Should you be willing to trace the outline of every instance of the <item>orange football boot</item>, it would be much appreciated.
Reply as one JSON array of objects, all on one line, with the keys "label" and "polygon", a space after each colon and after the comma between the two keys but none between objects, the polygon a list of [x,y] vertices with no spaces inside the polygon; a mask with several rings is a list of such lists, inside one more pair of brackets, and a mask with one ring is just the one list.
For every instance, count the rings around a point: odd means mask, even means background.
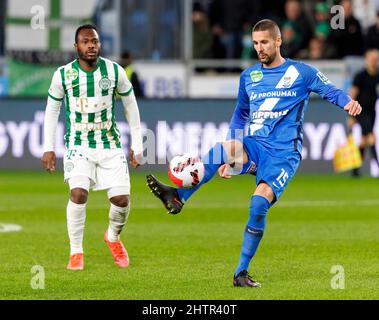
[{"label": "orange football boot", "polygon": [[114,242],[110,242],[108,238],[108,235],[107,230],[104,235],[104,239],[107,245],[111,252],[115,262],[119,267],[124,268],[128,267],[129,263],[129,259],[128,254],[121,240]]},{"label": "orange football boot", "polygon": [[83,253],[78,253],[70,256],[69,262],[67,266],[67,269],[72,270],[83,270],[84,268],[84,258]]}]

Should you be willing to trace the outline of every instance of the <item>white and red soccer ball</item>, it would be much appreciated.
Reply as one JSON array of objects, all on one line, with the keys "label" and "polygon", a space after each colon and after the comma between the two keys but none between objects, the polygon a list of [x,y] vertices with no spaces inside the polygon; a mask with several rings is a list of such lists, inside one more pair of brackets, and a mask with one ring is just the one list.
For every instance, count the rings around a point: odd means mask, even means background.
[{"label": "white and red soccer ball", "polygon": [[191,188],[197,186],[201,182],[204,177],[204,165],[200,158],[187,153],[187,154],[180,155],[176,156],[170,161],[168,169],[168,174],[171,181],[177,186],[183,188]]}]

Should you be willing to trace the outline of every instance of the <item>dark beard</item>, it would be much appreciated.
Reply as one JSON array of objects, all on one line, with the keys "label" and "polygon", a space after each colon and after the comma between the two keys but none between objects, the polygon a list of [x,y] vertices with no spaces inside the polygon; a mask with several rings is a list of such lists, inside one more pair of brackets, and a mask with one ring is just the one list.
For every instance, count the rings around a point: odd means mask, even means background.
[{"label": "dark beard", "polygon": [[263,61],[261,62],[265,65],[269,65],[275,60],[275,56],[267,56],[267,58],[263,63]]},{"label": "dark beard", "polygon": [[78,56],[82,61],[86,62],[89,66],[93,66],[96,65],[98,58],[100,54],[100,49],[97,54],[94,58],[87,58],[82,50],[78,50]]}]

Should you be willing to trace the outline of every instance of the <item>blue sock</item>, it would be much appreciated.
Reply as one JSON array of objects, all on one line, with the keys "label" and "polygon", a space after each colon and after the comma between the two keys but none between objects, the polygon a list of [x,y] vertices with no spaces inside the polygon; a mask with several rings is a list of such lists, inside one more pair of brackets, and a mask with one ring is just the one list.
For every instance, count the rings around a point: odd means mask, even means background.
[{"label": "blue sock", "polygon": [[184,202],[188,200],[192,194],[198,190],[202,185],[210,180],[216,172],[221,165],[225,163],[227,157],[223,147],[221,143],[216,143],[204,157],[203,160],[205,170],[204,177],[200,183],[196,187],[192,188],[178,188],[177,191],[181,200]]},{"label": "blue sock", "polygon": [[268,200],[262,196],[254,195],[251,199],[249,219],[244,233],[244,237],[242,247],[239,263],[234,275],[238,275],[242,270],[248,270],[249,264],[255,253],[257,249],[264,232],[265,227],[266,223],[266,217],[267,211],[270,206],[270,204]]}]

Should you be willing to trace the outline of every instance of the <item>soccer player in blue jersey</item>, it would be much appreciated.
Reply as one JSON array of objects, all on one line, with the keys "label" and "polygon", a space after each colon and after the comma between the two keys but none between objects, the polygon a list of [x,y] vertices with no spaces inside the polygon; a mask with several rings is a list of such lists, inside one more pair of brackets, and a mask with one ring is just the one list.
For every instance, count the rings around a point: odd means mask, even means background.
[{"label": "soccer player in blue jersey", "polygon": [[[362,109],[358,102],[336,87],[317,69],[304,63],[284,58],[280,55],[281,37],[280,30],[274,21],[265,19],[258,22],[253,28],[252,40],[260,62],[244,70],[241,75],[238,96],[238,101],[231,120],[228,136],[225,142],[216,144],[203,159],[205,166],[205,176],[199,185],[190,189],[173,188],[163,184],[151,175],[147,175],[147,182],[150,189],[163,203],[169,213],[175,214],[180,212],[185,202],[203,184],[210,180],[217,170],[222,178],[229,178],[234,174],[252,173],[256,175],[256,189],[251,199],[249,210],[249,218],[245,229],[240,259],[234,274],[233,285],[237,287],[260,287],[259,283],[251,278],[248,272],[249,264],[257,249],[265,229],[267,211],[279,198],[295,173],[301,160],[303,133],[303,120],[310,93],[314,92],[354,116],[358,115]],[[249,125],[247,135],[243,134],[245,125]]]}]

